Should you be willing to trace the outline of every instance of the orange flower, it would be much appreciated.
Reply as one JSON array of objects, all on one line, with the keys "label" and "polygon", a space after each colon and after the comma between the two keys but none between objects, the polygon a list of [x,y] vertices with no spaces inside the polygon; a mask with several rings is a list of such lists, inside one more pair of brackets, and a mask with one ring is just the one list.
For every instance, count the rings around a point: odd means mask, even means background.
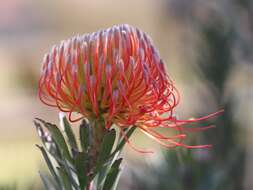
[{"label": "orange flower", "polygon": [[[101,118],[105,121],[105,127],[109,128],[115,123],[121,130],[124,136],[123,128],[135,125],[145,134],[167,147],[180,146],[192,148],[206,147],[210,145],[190,146],[181,143],[186,136],[185,131],[191,130],[184,127],[185,124],[207,119],[221,112],[218,112],[202,118],[191,120],[178,120],[173,116],[174,109],[179,103],[179,94],[172,81],[166,73],[163,62],[148,35],[136,28],[126,25],[118,25],[110,28],[93,33],[75,37],[61,42],[61,44],[53,47],[50,53],[45,55],[41,77],[39,83],[39,96],[42,102],[50,106],[55,106],[61,111],[69,113],[69,121],[76,121],[83,118],[90,120]],[[167,128],[177,130],[179,134],[168,137],[155,130],[158,128]],[[71,118],[73,112],[80,113],[81,117],[76,119]]]}]

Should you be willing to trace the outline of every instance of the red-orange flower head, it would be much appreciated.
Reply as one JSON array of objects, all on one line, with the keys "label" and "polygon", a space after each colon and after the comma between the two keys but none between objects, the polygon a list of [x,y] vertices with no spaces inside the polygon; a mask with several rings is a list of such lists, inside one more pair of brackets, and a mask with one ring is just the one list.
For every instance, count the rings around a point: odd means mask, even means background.
[{"label": "red-orange flower head", "polygon": [[[175,107],[179,102],[179,94],[174,85],[166,73],[163,62],[148,35],[136,28],[126,25],[118,25],[110,28],[93,33],[74,37],[61,42],[61,44],[53,47],[50,53],[45,55],[43,63],[42,74],[39,83],[39,96],[42,102],[50,106],[58,107],[61,111],[69,113],[69,119],[73,122],[72,112],[80,113],[84,117],[90,120],[102,117],[106,123],[105,127],[109,128],[113,123],[122,128],[135,125],[146,134],[163,145],[169,147],[174,146],[197,147],[184,145],[181,141],[185,137],[183,125],[187,123],[205,119],[210,116],[193,120],[177,120],[173,115],[173,111]],[[181,133],[168,138],[154,130],[159,127],[175,129]]]}]

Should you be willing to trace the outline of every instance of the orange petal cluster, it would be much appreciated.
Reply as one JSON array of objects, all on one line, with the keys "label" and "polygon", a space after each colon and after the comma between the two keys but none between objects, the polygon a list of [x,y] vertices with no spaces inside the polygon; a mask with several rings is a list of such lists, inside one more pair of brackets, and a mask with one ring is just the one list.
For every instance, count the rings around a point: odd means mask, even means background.
[{"label": "orange petal cluster", "polygon": [[[68,112],[70,121],[75,121],[85,118],[92,120],[98,118],[103,118],[106,128],[110,128],[112,124],[116,124],[124,135],[123,129],[134,125],[138,127],[142,132],[166,147],[181,146],[191,148],[205,147],[210,145],[193,146],[185,145],[182,141],[186,136],[186,132],[190,130],[184,127],[185,124],[207,119],[220,113],[218,112],[205,117],[193,120],[178,120],[173,116],[174,109],[179,103],[179,94],[172,81],[166,73],[163,61],[161,59],[149,36],[145,33],[134,27],[125,24],[115,26],[89,34],[74,37],[63,41],[58,45],[54,46],[49,53],[45,55],[43,62],[42,74],[39,82],[39,96],[42,102],[50,106],[58,107],[59,111]],[[155,129],[164,128],[174,129],[178,133],[168,137]],[[75,119],[71,116],[73,112],[79,113],[81,117]]]}]

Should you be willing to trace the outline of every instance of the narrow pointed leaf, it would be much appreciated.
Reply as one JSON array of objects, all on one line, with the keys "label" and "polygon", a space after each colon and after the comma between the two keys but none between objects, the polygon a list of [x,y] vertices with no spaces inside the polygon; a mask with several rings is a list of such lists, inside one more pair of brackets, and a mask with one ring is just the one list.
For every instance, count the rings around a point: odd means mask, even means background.
[{"label": "narrow pointed leaf", "polygon": [[68,177],[68,178],[75,189],[78,190],[80,189],[78,184],[77,181],[77,177],[75,171],[73,171],[73,167],[71,165],[68,161],[69,160],[64,159],[62,163],[63,165],[63,169],[65,170]]},{"label": "narrow pointed leaf", "polygon": [[65,133],[66,133],[68,142],[72,149],[78,150],[78,148],[76,140],[72,129],[70,125],[70,124],[65,116],[62,119],[62,121]]},{"label": "narrow pointed leaf", "polygon": [[39,173],[39,174],[43,183],[44,186],[46,190],[56,190],[56,188],[54,188],[53,184],[51,182],[48,177],[40,172]]},{"label": "narrow pointed leaf", "polygon": [[34,121],[34,123],[36,127],[37,132],[46,150],[57,160],[59,160],[61,158],[61,154],[59,149],[56,144],[52,138],[50,134],[46,134],[43,129],[40,123],[36,121]]},{"label": "narrow pointed leaf", "polygon": [[98,165],[102,165],[109,157],[113,147],[116,137],[116,131],[113,129],[111,130],[107,133],[106,134],[103,139],[102,145],[101,145],[99,154],[98,159]]},{"label": "narrow pointed leaf", "polygon": [[105,180],[105,178],[111,165],[112,164],[108,165],[110,164],[106,165],[105,165],[101,167],[98,174],[97,175],[97,179],[96,184],[97,182],[96,186],[97,184],[97,189],[102,189],[103,184]]},{"label": "narrow pointed leaf", "polygon": [[87,157],[85,153],[81,152],[77,153],[75,161],[75,162],[77,173],[78,178],[81,190],[82,188],[83,190],[86,185],[87,181],[87,176],[86,172],[87,168]]},{"label": "narrow pointed leaf", "polygon": [[51,124],[42,120],[43,119],[36,119],[40,121],[44,124],[44,125],[49,131],[51,134],[53,139],[58,146],[60,150],[63,155],[62,155],[63,157],[69,159],[67,160],[72,161],[72,159],[69,152],[67,145],[63,136],[61,132],[57,126],[53,124]]},{"label": "narrow pointed leaf", "polygon": [[[62,168],[57,168],[61,177],[61,180],[65,190],[72,190],[72,187],[67,174]],[[61,189],[63,189],[62,187]]]},{"label": "narrow pointed leaf", "polygon": [[122,158],[119,158],[121,159],[116,160],[111,167],[108,173],[104,183],[103,190],[112,190],[114,186],[115,189],[116,187],[117,178],[119,177],[120,168],[119,168],[122,161]]},{"label": "narrow pointed leaf", "polygon": [[[100,176],[101,175],[105,174],[107,170],[107,166],[111,164],[112,159],[110,159],[110,154],[112,150],[116,137],[116,133],[114,129],[113,129],[106,133],[106,134],[103,139],[102,145],[101,145],[95,170],[94,171],[94,175],[95,175],[99,172],[100,174],[98,180],[103,181],[101,178],[103,176]],[[106,166],[104,165],[107,164]]]},{"label": "narrow pointed leaf", "polygon": [[82,149],[84,152],[87,151],[87,150],[90,145],[91,137],[90,138],[91,130],[90,126],[84,119],[81,124],[79,129],[80,131],[79,130],[80,136],[80,141]]},{"label": "narrow pointed leaf", "polygon": [[45,151],[44,147],[42,147],[38,145],[36,145],[40,150],[41,151],[44,158],[48,167],[50,172],[58,185],[59,187],[60,185],[60,179],[59,179],[52,163],[49,157],[48,156],[47,152]]},{"label": "narrow pointed leaf", "polygon": [[40,138],[43,140],[43,139],[45,135],[44,131],[41,125],[41,124],[36,121],[34,121],[34,124],[36,128],[36,130]]},{"label": "narrow pointed leaf", "polygon": [[[112,157],[119,151],[121,151],[124,146],[126,142],[125,138],[122,137],[122,138],[117,146],[113,152],[110,157]],[[130,137],[133,133],[136,128],[136,126],[134,126],[130,128],[126,133],[126,137],[129,138],[130,138]]]}]

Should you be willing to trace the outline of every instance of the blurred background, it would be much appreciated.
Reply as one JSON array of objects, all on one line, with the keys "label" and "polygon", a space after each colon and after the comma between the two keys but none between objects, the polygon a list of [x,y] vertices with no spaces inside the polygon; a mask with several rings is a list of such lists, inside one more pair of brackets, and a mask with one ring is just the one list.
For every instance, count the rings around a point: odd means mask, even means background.
[{"label": "blurred background", "polygon": [[40,143],[32,123],[34,117],[40,117],[52,122],[58,123],[57,111],[42,104],[37,97],[37,85],[43,56],[55,44],[74,35],[88,33],[117,24],[126,23],[137,27],[149,34],[167,65],[168,74],[176,83],[182,97],[181,103],[176,110],[178,117],[184,119],[201,116],[218,110],[222,108],[226,110],[223,115],[213,120],[217,127],[208,131],[192,135],[192,143],[197,144],[210,143],[215,146],[209,150],[187,150],[180,148],[168,150],[159,147],[154,143],[142,136],[137,132],[133,138],[133,142],[141,147],[148,147],[153,146],[156,151],[154,155],[145,155],[134,152],[131,148],[126,148],[124,154],[126,158],[118,189],[129,190],[157,189],[166,190],[253,190],[253,125],[253,83],[252,77],[253,73],[253,0],[144,0],[135,1],[99,0],[88,1],[84,0],[46,0],[42,1],[26,0],[1,0],[0,6],[0,109],[1,132],[0,137],[0,190],[11,189],[42,189],[39,177],[38,170],[44,170],[44,162],[35,144]]}]

